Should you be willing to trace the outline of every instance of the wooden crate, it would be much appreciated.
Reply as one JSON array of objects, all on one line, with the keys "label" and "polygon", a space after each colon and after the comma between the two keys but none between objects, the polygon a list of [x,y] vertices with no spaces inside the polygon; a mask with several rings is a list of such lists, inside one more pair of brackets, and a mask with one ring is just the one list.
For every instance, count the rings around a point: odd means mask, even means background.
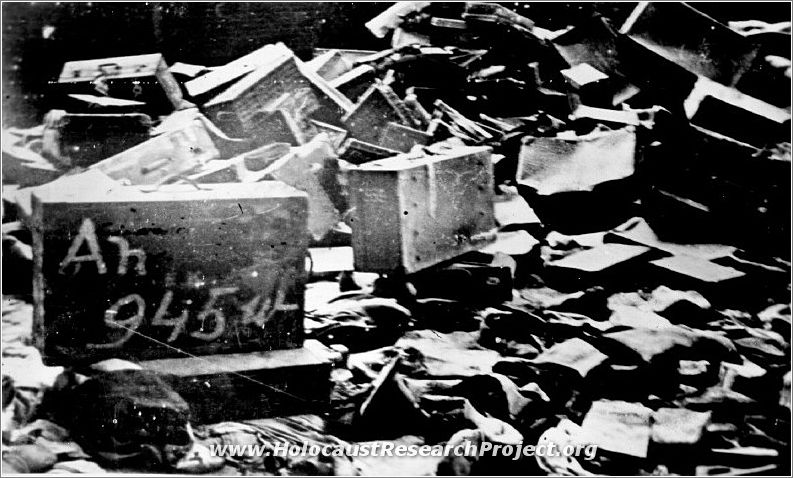
[{"label": "wooden crate", "polygon": [[468,147],[453,150],[443,155],[420,157],[412,160],[410,155],[401,155],[367,163],[349,171],[349,190],[355,213],[352,226],[356,270],[376,272],[402,271],[412,273],[486,245],[494,240],[493,181],[490,147]]},{"label": "wooden crate", "polygon": [[306,279],[305,260],[307,253],[307,199],[306,194],[277,181],[266,182],[201,185],[200,191],[192,185],[167,185],[158,189],[124,186],[114,188],[52,189],[34,193],[32,222],[34,259],[34,340],[47,363],[71,363],[95,361],[110,357],[145,359],[290,348],[303,345],[303,292]]}]

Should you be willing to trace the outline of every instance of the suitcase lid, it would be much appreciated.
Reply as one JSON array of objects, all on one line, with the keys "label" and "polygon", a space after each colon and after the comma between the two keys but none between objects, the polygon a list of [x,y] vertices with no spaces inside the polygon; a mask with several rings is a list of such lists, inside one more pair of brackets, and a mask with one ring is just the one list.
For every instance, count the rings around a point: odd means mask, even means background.
[{"label": "suitcase lid", "polygon": [[165,62],[162,54],[152,54],[73,61],[66,62],[60,75],[58,82],[63,83],[86,81],[92,81],[101,75],[111,78],[135,78],[155,75],[160,67],[165,67]]},{"label": "suitcase lid", "polygon": [[368,172],[381,171],[400,171],[431,164],[450,159],[485,153],[489,156],[492,148],[485,146],[480,146],[476,147],[466,147],[454,148],[443,154],[428,155],[419,157],[411,153],[406,153],[383,159],[372,161],[351,169],[351,171],[364,171]]}]

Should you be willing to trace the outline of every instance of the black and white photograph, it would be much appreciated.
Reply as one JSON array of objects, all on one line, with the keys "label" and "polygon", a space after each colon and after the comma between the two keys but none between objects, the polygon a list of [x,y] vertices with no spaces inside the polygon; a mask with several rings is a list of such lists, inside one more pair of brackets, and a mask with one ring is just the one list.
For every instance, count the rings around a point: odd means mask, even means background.
[{"label": "black and white photograph", "polygon": [[155,2],[1,2],[2,44],[2,476],[232,476],[791,476],[791,136],[793,2],[744,0],[724,2],[473,1],[327,2],[227,1]]}]

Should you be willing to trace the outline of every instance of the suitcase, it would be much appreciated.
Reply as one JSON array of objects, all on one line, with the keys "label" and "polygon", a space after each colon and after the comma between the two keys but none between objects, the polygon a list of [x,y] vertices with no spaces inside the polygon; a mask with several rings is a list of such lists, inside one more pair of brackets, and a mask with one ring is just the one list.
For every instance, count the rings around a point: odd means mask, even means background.
[{"label": "suitcase", "polygon": [[61,110],[52,110],[44,118],[43,146],[42,151],[47,156],[69,166],[86,167],[130,148],[150,138],[151,118],[147,115],[138,113],[130,114],[71,114]]},{"label": "suitcase", "polygon": [[692,125],[720,134],[738,141],[762,148],[769,144],[776,144],[776,138],[783,138],[789,134],[791,115],[787,109],[780,108],[745,94],[733,88],[730,88],[703,78],[698,81],[686,102],[686,113]]},{"label": "suitcase", "polygon": [[617,105],[641,93],[652,92],[655,103],[672,108],[676,107],[680,94],[684,95],[691,89],[697,77],[676,64],[650,52],[630,38],[619,35],[603,17],[592,17],[552,40],[553,46],[567,65],[574,66],[587,63],[608,76],[612,95],[611,105]]},{"label": "suitcase", "polygon": [[352,226],[353,234],[352,238],[356,270],[375,272],[415,272],[487,245],[495,239],[495,223],[493,211],[493,180],[490,147],[468,147],[451,150],[443,155],[419,157],[402,155],[366,163],[348,172],[351,203],[355,210]]},{"label": "suitcase", "polygon": [[176,176],[194,171],[210,160],[220,158],[220,153],[200,118],[180,125],[174,129],[162,129],[163,133],[133,147],[92,165],[91,167],[99,170],[116,180],[126,180],[133,184],[155,184]]},{"label": "suitcase", "polygon": [[[268,62],[266,62],[203,105],[208,115],[213,121],[222,118],[225,123],[230,115],[236,117],[241,127],[248,132],[256,129],[255,119],[261,112],[272,112],[278,109],[285,109],[293,120],[302,128],[311,128],[310,118],[337,124],[338,119],[354,107],[350,101],[297,58],[291,50],[279,43],[270,50]],[[299,97],[300,101],[287,101],[289,97]]]},{"label": "suitcase", "polygon": [[114,188],[53,189],[33,194],[34,302],[34,341],[47,363],[71,364],[90,363],[113,357],[135,360],[153,359],[300,347],[303,342],[303,295],[306,273],[308,200],[306,194],[278,181],[237,184],[168,185],[158,188],[121,185]]},{"label": "suitcase", "polygon": [[377,81],[363,94],[359,102],[349,114],[342,118],[342,122],[353,137],[362,141],[377,144],[388,124],[392,122],[405,125],[412,124],[412,117],[411,113],[400,99],[389,86],[381,82]]},{"label": "suitcase", "polygon": [[748,38],[685,3],[641,2],[636,7],[619,31],[651,52],[684,68],[690,72],[710,79],[728,86],[734,86],[740,78],[751,66],[758,52],[758,47]]},{"label": "suitcase", "polygon": [[140,55],[65,62],[56,86],[62,94],[97,94],[114,98],[145,102],[150,107],[145,111],[155,115],[166,114],[179,107],[182,101],[181,88],[169,70],[162,54]]}]

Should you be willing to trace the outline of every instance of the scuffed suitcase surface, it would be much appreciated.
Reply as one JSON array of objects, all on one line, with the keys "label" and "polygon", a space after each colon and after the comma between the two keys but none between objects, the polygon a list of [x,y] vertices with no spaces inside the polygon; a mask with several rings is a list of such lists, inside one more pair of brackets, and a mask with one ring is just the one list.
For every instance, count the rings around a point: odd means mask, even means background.
[{"label": "scuffed suitcase surface", "polygon": [[356,212],[353,227],[353,245],[356,270],[383,272],[399,270],[414,272],[486,245],[496,237],[491,232],[495,227],[492,202],[493,190],[492,166],[489,147],[471,147],[452,150],[449,154],[412,159],[406,155],[374,161],[350,170],[349,177],[351,201]]},{"label": "scuffed suitcase surface", "polygon": [[259,183],[202,185],[200,191],[191,185],[169,185],[150,193],[134,187],[121,187],[108,193],[104,190],[48,191],[34,197],[34,262],[35,340],[47,361],[66,363],[100,360],[109,357],[146,359],[179,356],[297,347],[302,344],[302,318],[307,240],[307,200],[305,194],[276,181]]}]

